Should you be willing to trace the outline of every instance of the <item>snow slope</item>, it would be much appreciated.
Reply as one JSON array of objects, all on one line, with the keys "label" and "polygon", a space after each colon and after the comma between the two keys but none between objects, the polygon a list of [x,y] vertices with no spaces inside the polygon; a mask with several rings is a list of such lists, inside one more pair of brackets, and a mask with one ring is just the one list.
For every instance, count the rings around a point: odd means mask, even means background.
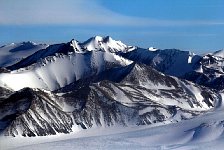
[{"label": "snow slope", "polygon": [[[97,74],[112,67],[124,66],[128,65],[133,62],[115,54],[114,51],[123,51],[129,48],[119,41],[116,41],[109,37],[102,38],[98,36],[91,39],[84,43],[80,43],[77,41],[73,40],[70,42],[65,44],[55,45],[50,46],[47,48],[39,51],[22,60],[22,61],[7,68],[14,70],[8,73],[4,73],[0,74],[0,86],[6,87],[15,90],[19,90],[25,87],[40,88],[50,90],[55,90],[59,88],[63,87],[79,79],[88,77],[92,75]],[[16,81],[19,84],[15,84]],[[18,68],[15,70],[13,69]]]},{"label": "snow slope", "polygon": [[120,41],[116,41],[114,40],[110,37],[109,36],[105,37],[95,36],[86,41],[82,43],[76,40],[72,39],[70,42],[66,43],[57,44],[51,45],[45,49],[39,51],[31,55],[19,62],[10,66],[6,68],[10,70],[15,70],[21,68],[27,67],[33,64],[38,62],[38,60],[43,59],[50,56],[54,56],[57,54],[62,54],[66,55],[70,53],[86,53],[94,51],[101,51],[110,53],[114,53],[118,51],[123,52],[130,51],[134,49],[134,47],[128,46],[127,46]]},{"label": "snow slope", "polygon": [[149,65],[153,67],[159,71],[169,75],[175,76],[179,78],[186,79],[195,83],[215,89],[219,90],[223,90],[224,88],[223,86],[216,86],[219,85],[224,85],[224,70],[223,72],[224,64],[224,56],[223,58],[224,51],[222,50],[212,53],[206,54],[202,56],[193,53],[188,51],[183,51],[176,49],[168,49],[152,51],[145,49],[139,48],[135,48],[134,50],[123,53],[120,52],[119,55],[123,56],[124,58],[129,59],[135,62],[143,63]]},{"label": "snow slope", "polygon": [[83,131],[76,131],[75,133],[67,135],[60,135],[47,137],[31,138],[18,137],[16,138],[5,137],[1,137],[0,144],[2,149],[15,149],[19,150],[36,149],[176,149],[180,150],[193,149],[204,149],[206,150],[211,149],[222,150],[224,145],[224,115],[223,111],[224,107],[221,107],[213,111],[212,111],[193,119],[167,125],[162,125],[158,126],[158,124],[153,127],[144,126],[123,128],[117,127],[96,129],[91,129]]},{"label": "snow slope", "polygon": [[111,38],[111,37],[108,36],[104,37],[97,36],[90,38],[90,39],[83,43],[82,42],[82,46],[86,48],[89,51],[95,50],[99,50],[100,49],[104,51],[113,53],[116,52],[120,51],[124,52],[129,51],[129,47],[120,41],[116,41]]},{"label": "snow slope", "polygon": [[4,73],[0,74],[0,85],[4,87],[4,86],[14,90],[19,90],[25,87],[38,88],[50,90],[55,90],[59,88],[63,87],[79,79],[88,77],[95,74],[99,73],[108,68],[108,64],[112,63],[118,66],[129,65],[131,62],[113,54],[100,51],[94,51],[96,52],[84,53],[86,54],[78,53],[72,53],[68,55],[61,55],[50,57],[40,61],[30,68],[24,68],[17,70],[12,71],[9,73]]},{"label": "snow slope", "polygon": [[[169,49],[161,50],[152,48],[146,49],[124,45],[121,41],[117,41],[108,36],[106,37],[95,36],[82,43],[74,39],[67,43],[58,44],[52,45],[31,55],[17,63],[7,67],[7,69],[12,70],[12,72],[0,76],[0,85],[8,87],[15,90],[18,90],[24,87],[41,88],[52,90],[54,90],[69,84],[73,81],[77,80],[81,77],[85,76],[86,74],[93,75],[94,71],[99,73],[106,69],[107,62],[118,64],[119,63],[123,66],[131,63],[131,61],[147,64],[166,74],[189,80],[199,84],[220,90],[222,90],[223,86],[217,86],[213,82],[221,84],[224,83],[223,79],[224,75],[223,69],[224,63],[224,58],[222,57],[223,50],[218,51],[213,54],[208,54],[204,56],[200,56],[188,51],[182,51],[175,49]],[[13,87],[14,79],[16,79],[20,78],[21,83],[15,87]],[[21,52],[21,50],[13,49],[12,52]],[[63,68],[61,72],[59,72],[59,68]],[[37,46],[34,44],[29,44],[32,46]],[[28,81],[23,81],[26,77]],[[27,78],[29,75],[31,78]]]},{"label": "snow slope", "polygon": [[[209,80],[214,78],[219,79],[215,85],[224,86],[223,65],[222,50],[213,55],[200,56],[195,54],[174,49],[161,50],[152,48],[146,49],[135,47],[127,46],[120,41],[116,41],[109,37],[96,36],[82,43],[75,40],[65,43],[52,45],[35,53],[8,67],[12,71],[0,73],[0,87],[6,87],[0,89],[0,131],[5,135],[17,137],[0,137],[0,149],[12,148],[17,149],[207,149],[213,148],[220,149],[224,146],[224,117],[222,100],[224,96],[217,91],[198,85],[198,75],[194,83],[167,75],[181,76],[193,72],[200,75],[209,76]],[[9,50],[5,46],[4,51],[9,51],[13,53],[18,53],[36,46],[33,42],[15,47]],[[23,87],[41,88],[37,90]],[[71,133],[65,136],[61,133]],[[45,136],[34,138],[33,136]],[[27,138],[22,136],[31,136]]]},{"label": "snow slope", "polygon": [[[98,127],[106,128],[112,126],[152,125],[159,122],[166,124],[192,118],[211,110],[219,106],[220,94],[207,88],[199,86],[187,81],[181,81],[176,78],[165,75],[146,65],[133,64],[116,69],[116,71],[110,71],[109,74],[118,73],[112,77],[117,76],[122,79],[118,82],[104,80],[100,77],[100,81],[95,83],[87,82],[83,79],[53,92],[50,91],[25,88],[12,94],[0,94],[3,96],[0,102],[0,123],[6,123],[9,125],[0,126],[4,135],[11,136],[37,136],[54,135],[60,133],[67,133],[74,132],[73,124],[82,129],[86,129]],[[7,90],[1,90],[7,93]],[[90,76],[90,79],[95,78]]]},{"label": "snow slope", "polygon": [[20,61],[21,59],[26,57],[41,49],[45,49],[48,45],[44,44],[37,44],[29,41],[27,42],[18,43],[14,43],[7,45],[1,46],[0,49],[0,67],[4,67],[15,64],[16,63]]},{"label": "snow slope", "polygon": [[224,58],[224,50],[221,50],[214,52],[213,55],[216,56]]},{"label": "snow slope", "polygon": [[153,66],[157,70],[169,75],[180,77],[186,73],[196,69],[195,67],[199,67],[194,64],[202,57],[188,51],[183,51],[175,49],[163,49],[165,50],[155,49],[149,48],[149,51],[148,49],[136,48],[135,50],[127,52],[128,53],[118,53],[122,56],[133,61],[141,62],[142,63]]}]

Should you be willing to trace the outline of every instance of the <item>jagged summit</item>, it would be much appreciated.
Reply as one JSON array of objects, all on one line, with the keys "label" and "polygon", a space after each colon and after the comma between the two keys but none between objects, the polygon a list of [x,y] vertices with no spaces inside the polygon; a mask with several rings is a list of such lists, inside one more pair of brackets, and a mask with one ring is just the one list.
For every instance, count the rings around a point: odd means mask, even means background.
[{"label": "jagged summit", "polygon": [[[106,43],[104,43],[104,40],[99,37],[95,37],[83,43],[81,43],[74,39],[67,43],[57,44],[51,45],[44,49],[40,50],[29,56],[25,58],[19,62],[6,68],[13,71],[9,74],[0,74],[0,81],[4,86],[4,84],[11,89],[18,90],[24,87],[39,88],[50,90],[55,90],[63,87],[73,82],[82,78],[86,78],[93,75],[101,73],[101,72],[114,67],[126,66],[133,62],[120,56],[115,53],[117,51],[121,51],[124,46],[118,45],[117,41],[113,40],[107,36],[105,39]],[[15,85],[13,82],[20,79],[20,83]]]},{"label": "jagged summit", "polygon": [[38,60],[48,58],[46,57],[51,57],[55,56],[59,54],[67,55],[73,53],[80,53],[85,54],[91,52],[89,53],[94,53],[98,51],[106,52],[108,53],[125,52],[133,50],[133,47],[129,47],[124,44],[120,41],[116,41],[114,40],[110,37],[109,36],[105,37],[95,36],[82,43],[78,41],[73,39],[69,42],[65,43],[51,45],[46,48],[36,52],[36,53],[27,57],[21,61],[11,66],[6,67],[11,70],[15,70],[21,68],[26,67],[32,64],[37,63]]},{"label": "jagged summit", "polygon": [[23,55],[24,58],[6,68],[0,68],[0,132],[10,136],[39,136],[56,135],[59,133],[69,133],[75,131],[79,131],[90,128],[129,126],[149,125],[157,123],[165,124],[175,122],[192,118],[198,115],[217,108],[221,105],[222,97],[218,90],[223,90],[223,66],[224,58],[216,56],[212,54],[201,56],[188,51],[183,51],[176,49],[166,49],[164,50],[152,48],[147,49],[126,45],[120,41],[115,40],[108,36],[105,37],[95,36],[82,43],[74,39],[68,42],[46,46],[37,44],[30,42],[21,43],[21,45],[12,44],[6,49],[5,47],[1,48],[4,52],[16,54],[31,52],[33,46],[40,48],[28,55]]},{"label": "jagged summit", "polygon": [[75,52],[79,53],[83,52],[83,48],[81,47],[79,42],[73,39],[70,41],[70,46],[72,46]]},{"label": "jagged summit", "polygon": [[[128,46],[121,42],[113,39],[109,36],[102,37],[100,36],[90,37],[86,42],[80,42],[74,39],[66,43],[57,44],[51,45],[43,49],[38,51],[31,55],[12,65],[7,67],[7,69],[12,70],[20,70],[19,72],[33,68],[34,70],[40,66],[49,66],[56,65],[60,66],[62,64],[57,61],[65,62],[65,60],[70,63],[75,64],[80,64],[77,66],[88,66],[85,70],[92,70],[87,68],[95,68],[96,72],[100,72],[105,69],[105,64],[112,63],[119,64],[123,66],[127,65],[131,63],[131,61],[142,63],[151,66],[159,71],[164,73],[170,75],[182,78],[208,86],[213,86],[213,80],[217,78],[221,78],[217,81],[222,82],[222,78],[223,72],[222,68],[224,60],[222,58],[223,50],[218,51],[213,54],[208,54],[203,56],[195,54],[189,51],[183,51],[176,49],[163,49],[165,50],[157,49],[152,47],[148,49],[140,48],[138,47]],[[29,45],[38,46],[30,42],[24,42]],[[8,50],[12,51],[11,49]]]},{"label": "jagged summit", "polygon": [[[208,54],[203,56],[195,54],[189,51],[183,51],[176,49],[166,49],[162,50],[151,47],[147,49],[136,47],[126,45],[120,41],[115,40],[108,36],[103,37],[99,36],[89,38],[87,41],[81,42],[74,39],[66,43],[56,44],[48,46],[12,65],[7,67],[7,69],[12,70],[17,70],[23,68],[31,70],[27,68],[37,68],[38,65],[42,66],[48,66],[60,60],[68,60],[74,64],[78,63],[73,60],[79,61],[81,66],[85,66],[87,65],[81,65],[81,63],[92,62],[87,66],[100,67],[96,69],[98,73],[105,67],[105,65],[100,65],[106,62],[115,62],[124,65],[130,64],[130,60],[152,66],[154,68],[166,74],[182,78],[208,86],[213,86],[213,81],[217,78],[221,78],[217,81],[222,82],[222,78],[223,72],[222,68],[224,60],[221,56],[223,55],[223,50],[218,51],[213,54]],[[12,49],[8,49],[8,51],[14,51],[14,53],[23,52],[18,49],[14,49],[15,47],[11,45]],[[39,46],[31,42],[23,42],[22,46],[24,45]],[[15,48],[21,48],[19,45]]]},{"label": "jagged summit", "polygon": [[90,51],[95,50],[102,50],[108,52],[116,52],[123,51],[121,52],[128,51],[128,46],[123,43],[120,41],[113,40],[112,38],[108,36],[104,37],[98,36],[94,36],[96,37],[93,37],[86,41],[82,43],[83,47],[87,47],[85,48]]}]

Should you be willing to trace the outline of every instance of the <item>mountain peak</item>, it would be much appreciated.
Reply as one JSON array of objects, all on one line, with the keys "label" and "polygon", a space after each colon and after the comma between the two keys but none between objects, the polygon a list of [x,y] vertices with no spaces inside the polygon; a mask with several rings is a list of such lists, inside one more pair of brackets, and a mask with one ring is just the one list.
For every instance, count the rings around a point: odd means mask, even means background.
[{"label": "mountain peak", "polygon": [[9,51],[11,52],[22,51],[30,49],[34,49],[34,48],[38,47],[38,44],[35,43],[31,41],[24,41],[26,42],[22,42],[17,44],[12,43],[14,44],[9,44],[12,46],[16,46],[14,48]]},{"label": "mountain peak", "polygon": [[25,41],[20,44],[27,45],[37,45],[37,44],[31,41]]},{"label": "mountain peak", "polygon": [[94,36],[96,37],[93,37],[82,43],[82,46],[85,47],[88,51],[97,50],[101,50],[105,51],[110,52],[125,51],[128,47],[120,41],[113,40],[110,36],[103,37],[99,36]]},{"label": "mountain peak", "polygon": [[82,48],[81,48],[80,44],[77,40],[73,39],[69,42],[71,44],[69,45],[73,47],[74,51],[78,53],[83,52]]},{"label": "mountain peak", "polygon": [[98,43],[98,41],[103,41],[103,37],[97,35],[97,36],[94,37],[94,41],[95,39]]}]

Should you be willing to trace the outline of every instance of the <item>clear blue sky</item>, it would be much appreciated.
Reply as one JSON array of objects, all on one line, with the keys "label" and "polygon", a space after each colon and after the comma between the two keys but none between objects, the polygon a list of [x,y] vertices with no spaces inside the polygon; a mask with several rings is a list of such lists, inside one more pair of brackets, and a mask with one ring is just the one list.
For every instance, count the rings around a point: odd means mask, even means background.
[{"label": "clear blue sky", "polygon": [[15,42],[27,41],[30,40],[39,43],[46,43],[67,42],[74,38],[80,41],[86,40],[90,37],[97,35],[104,36],[109,35],[116,40],[120,40],[129,45],[135,45],[146,48],[153,46],[159,48],[175,48],[194,51],[200,53],[222,49],[224,48],[224,0],[0,0],[0,45]]}]

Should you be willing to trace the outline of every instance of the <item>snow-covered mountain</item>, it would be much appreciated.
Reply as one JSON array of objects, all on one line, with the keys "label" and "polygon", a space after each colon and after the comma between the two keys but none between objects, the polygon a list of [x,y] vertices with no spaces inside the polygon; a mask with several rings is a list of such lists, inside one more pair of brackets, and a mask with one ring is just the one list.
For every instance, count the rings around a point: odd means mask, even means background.
[{"label": "snow-covered mountain", "polygon": [[14,53],[14,57],[20,57],[20,52],[24,52],[28,51],[33,53],[25,58],[4,68],[0,68],[0,131],[2,135],[13,136],[38,136],[57,135],[61,133],[83,132],[83,130],[92,128],[96,130],[111,127],[136,127],[142,125],[154,126],[159,125],[164,125],[194,118],[220,108],[222,104],[224,84],[223,67],[224,58],[221,51],[219,51],[201,56],[187,51],[182,51],[175,49],[167,49],[163,50],[152,48],[145,49],[133,46],[128,46],[119,41],[113,40],[110,36],[104,37],[97,36],[91,38],[84,42],[80,42],[74,39],[66,43],[50,45],[38,45],[30,42],[21,44],[26,46],[19,46],[7,49],[3,47],[5,51]]},{"label": "snow-covered mountain", "polygon": [[2,127],[5,135],[10,135],[37,136],[50,135],[60,133],[69,133],[78,129],[80,130],[88,128],[114,126],[147,125],[162,122],[167,123],[176,122],[194,117],[218,106],[221,96],[217,93],[207,88],[198,86],[192,83],[185,81],[181,81],[176,78],[166,76],[151,68],[144,65],[135,64],[126,76],[118,83],[106,80],[95,83],[85,83],[75,88],[62,88],[55,93],[42,90],[34,90],[26,88],[12,94],[8,94],[9,96],[2,100],[1,107],[1,114],[2,118],[0,120],[1,124],[5,123],[6,127]]},{"label": "snow-covered mountain", "polygon": [[29,150],[32,149],[36,150],[43,149],[87,149],[134,149],[174,149],[183,150],[187,149],[202,150],[200,149],[207,150],[214,149],[218,150],[222,150],[224,145],[223,141],[224,137],[223,130],[224,132],[223,120],[224,116],[223,109],[223,105],[221,107],[211,112],[199,116],[192,119],[182,121],[177,123],[173,123],[168,125],[157,124],[157,126],[147,126],[129,127],[123,128],[119,127],[103,128],[94,128],[86,130],[83,132],[76,131],[75,133],[71,134],[48,137],[22,138],[0,138],[0,145],[5,149]]},{"label": "snow-covered mountain", "polygon": [[[66,43],[51,45],[45,49],[38,51],[32,55],[15,64],[11,66],[6,67],[11,70],[15,70],[21,68],[23,68],[35,63],[41,59],[43,59],[51,56],[55,56],[58,54],[63,54],[65,55],[73,53],[76,54],[83,54],[94,53],[99,51],[104,52],[111,54],[116,54],[114,53],[118,51],[121,52],[131,51],[135,48],[131,46],[127,46],[120,41],[116,41],[114,40],[110,37],[109,36],[105,37],[95,36],[82,43],[76,40],[72,39],[70,42]],[[107,56],[109,57],[108,60],[111,56]]]},{"label": "snow-covered mountain", "polygon": [[45,49],[48,45],[44,44],[37,44],[30,41],[26,42],[18,43],[13,43],[6,45],[0,47],[0,67],[6,67],[10,65],[12,65],[20,61],[24,58],[41,49]]},{"label": "snow-covered mountain", "polygon": [[199,67],[194,65],[200,58],[201,57],[193,53],[186,51],[182,51],[175,49],[169,49],[152,51],[147,49],[137,48],[135,50],[125,53],[120,53],[120,55],[128,59],[146,64],[152,66],[158,70],[166,74],[179,77],[183,75],[188,72],[198,68]]},{"label": "snow-covered mountain", "polygon": [[[200,66],[198,69],[191,71],[187,73],[183,76],[181,77],[186,79],[205,86],[216,89],[217,90],[224,90],[224,56],[221,55],[219,56],[208,54],[203,56],[202,57],[197,63],[198,66]],[[199,64],[201,65],[198,65]]]},{"label": "snow-covered mountain", "polygon": [[[18,90],[24,88],[24,87],[39,88],[50,90],[55,90],[59,88],[63,87],[73,82],[82,78],[86,78],[95,74],[99,74],[99,73],[108,69],[112,67],[117,67],[122,66],[129,65],[132,61],[125,59],[120,56],[116,55],[113,51],[123,51],[129,48],[123,44],[119,41],[115,41],[109,37],[101,38],[97,36],[83,43],[73,40],[69,42],[64,44],[60,44],[52,45],[35,53],[31,55],[19,62],[6,68],[13,70],[9,73],[4,73],[0,75],[0,82],[7,87],[14,90]],[[19,84],[14,84],[15,81],[19,82]]]},{"label": "snow-covered mountain", "polygon": [[[18,90],[24,87],[41,88],[55,90],[83,77],[87,77],[97,73],[99,73],[109,68],[115,64],[117,67],[122,66],[129,65],[132,61],[149,65],[161,72],[170,75],[175,76],[179,78],[186,79],[195,83],[219,90],[223,90],[224,79],[224,74],[223,70],[224,66],[223,50],[201,56],[187,51],[182,51],[175,49],[166,49],[164,50],[156,49],[152,47],[148,49],[144,49],[133,46],[128,46],[119,41],[113,40],[110,36],[104,37],[97,36],[91,38],[84,42],[79,42],[74,39],[67,43],[51,45],[45,49],[40,50],[17,63],[7,67],[8,70],[13,70],[9,75],[4,73],[0,79],[4,80],[3,84],[9,87],[13,86],[13,82],[19,78],[26,79],[26,81],[22,80],[20,86],[12,87],[10,88]],[[31,48],[31,50],[38,45],[28,42],[29,44],[23,48]],[[18,45],[16,48],[8,49],[8,51],[17,52],[18,50]],[[22,49],[20,46],[19,51]]]},{"label": "snow-covered mountain", "polygon": [[213,55],[217,57],[221,57],[224,58],[224,49],[217,51],[212,54]]},{"label": "snow-covered mountain", "polygon": [[125,53],[119,52],[119,55],[125,58],[133,61],[143,63],[151,66],[159,71],[169,75],[175,76],[179,78],[186,79],[195,83],[212,88],[219,90],[223,90],[224,88],[222,85],[224,85],[223,76],[224,78],[224,60],[223,51],[218,51],[213,54],[209,53],[202,56],[193,53],[188,51],[183,51],[175,49],[170,49],[151,51],[147,49],[137,48],[131,51]]}]

